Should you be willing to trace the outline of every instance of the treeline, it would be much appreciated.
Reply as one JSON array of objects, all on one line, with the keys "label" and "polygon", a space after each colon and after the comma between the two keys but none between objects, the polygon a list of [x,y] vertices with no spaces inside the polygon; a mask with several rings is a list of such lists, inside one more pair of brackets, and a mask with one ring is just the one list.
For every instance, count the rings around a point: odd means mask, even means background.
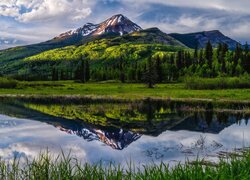
[{"label": "treeline", "polygon": [[186,50],[188,49],[179,50],[175,52],[153,51],[150,52],[150,49],[138,59],[129,60],[129,54],[126,56],[123,55],[116,59],[108,60],[90,60],[84,56],[80,56],[74,60],[50,61],[36,61],[25,64],[26,68],[22,68],[27,72],[22,72],[22,76],[18,75],[15,78],[22,80],[77,80],[82,82],[93,81],[118,80],[122,82],[139,82],[152,81],[152,84],[157,83],[176,81],[182,77],[193,76],[209,78],[220,77],[229,77],[240,76],[247,73],[250,73],[250,53],[248,43],[243,48],[239,43],[235,50],[229,50],[227,44],[219,44],[217,48],[213,48],[209,41],[204,49]]},{"label": "treeline", "polygon": [[[75,62],[76,67],[75,69],[72,65],[64,70],[65,68],[60,70],[57,70],[61,68],[53,67],[52,71],[51,78],[53,81],[62,80],[69,80],[73,79],[78,80],[82,82],[86,82],[90,80],[90,68],[89,61],[83,58],[79,59],[81,60]],[[71,66],[71,70],[70,68]]]},{"label": "treeline", "polygon": [[247,43],[243,49],[239,43],[234,51],[229,50],[227,44],[219,44],[217,48],[213,48],[210,42],[208,42],[205,49],[200,49],[200,51],[197,47],[194,51],[182,50],[178,51],[175,53],[171,53],[167,54],[163,53],[156,53],[150,57],[145,61],[125,61],[122,57],[115,62],[115,63],[97,68],[93,68],[91,72],[91,79],[100,81],[102,80],[119,79],[123,82],[127,81],[130,82],[142,82],[151,77],[155,82],[160,83],[164,82],[175,81],[182,77],[191,76],[204,77],[206,78],[223,77],[227,76],[228,77],[240,76],[246,73],[250,73],[250,55],[248,47],[249,47]]}]

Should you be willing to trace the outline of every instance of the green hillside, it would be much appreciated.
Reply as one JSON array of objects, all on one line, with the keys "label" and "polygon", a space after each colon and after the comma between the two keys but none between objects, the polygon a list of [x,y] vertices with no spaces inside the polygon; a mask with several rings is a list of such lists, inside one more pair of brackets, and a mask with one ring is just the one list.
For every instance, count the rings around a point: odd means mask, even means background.
[{"label": "green hillside", "polygon": [[[66,72],[68,77],[69,73],[74,73],[79,66],[79,60],[83,58],[89,61],[91,67],[105,68],[111,66],[117,66],[121,64],[121,62],[127,64],[132,64],[136,62],[144,64],[147,58],[158,54],[162,56],[166,55],[170,55],[177,51],[187,49],[184,45],[170,37],[156,28],[146,30],[122,36],[106,36],[106,38],[103,36],[98,38],[86,39],[91,42],[80,42],[84,45],[79,44],[77,45],[67,46],[50,50],[44,51],[41,49],[34,48],[34,50],[30,50],[30,47],[23,47],[10,49],[2,52],[0,59],[2,65],[0,68],[1,73],[18,79],[33,80],[39,79],[40,80],[48,80],[48,76],[51,76],[51,72],[55,69],[59,71],[69,71],[69,66],[72,72]],[[72,74],[70,77],[64,79],[72,79]],[[37,77],[38,74],[41,77]]]},{"label": "green hillside", "polygon": [[[121,36],[108,35],[104,35],[100,37],[89,37],[73,45],[47,50],[43,48],[30,50],[31,46],[17,48],[1,51],[0,58],[0,74],[20,80],[75,80],[85,82],[90,80],[93,81],[119,80],[123,82],[140,82],[151,81],[156,83],[175,81],[188,76],[195,76],[212,78],[223,76],[239,76],[250,72],[249,65],[249,58],[250,56],[248,48],[244,49],[238,45],[234,51],[230,50],[226,44],[220,44],[218,48],[214,48],[208,43],[204,49],[190,49],[175,39],[155,28],[150,29],[144,30]],[[60,44],[58,40],[54,39],[46,45],[55,43]]]}]

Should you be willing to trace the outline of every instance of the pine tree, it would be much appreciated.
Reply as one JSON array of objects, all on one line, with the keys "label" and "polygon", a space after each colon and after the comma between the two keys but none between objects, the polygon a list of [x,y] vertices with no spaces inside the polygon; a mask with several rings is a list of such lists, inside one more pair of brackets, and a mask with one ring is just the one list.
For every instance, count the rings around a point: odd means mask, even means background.
[{"label": "pine tree", "polygon": [[246,56],[247,55],[249,51],[249,46],[247,42],[246,42],[244,46],[244,51]]},{"label": "pine tree", "polygon": [[182,69],[183,65],[183,51],[178,51],[177,54],[176,59],[176,63],[175,61],[177,69],[180,70]]},{"label": "pine tree", "polygon": [[54,81],[58,81],[59,77],[58,79],[58,72],[56,68],[54,67],[53,66],[52,73],[52,80]]},{"label": "pine tree", "polygon": [[52,81],[53,81],[57,80],[55,78],[56,74],[55,76],[56,71],[54,67],[52,69]]},{"label": "pine tree", "polygon": [[123,61],[122,57],[119,64],[120,77],[119,77],[121,82],[124,83],[125,83],[125,81],[126,77],[125,79],[124,66],[122,59]]},{"label": "pine tree", "polygon": [[203,49],[200,49],[199,56],[199,63],[198,61],[199,65],[203,65],[204,64],[204,60]]},{"label": "pine tree", "polygon": [[226,65],[225,58],[228,51],[228,45],[224,43],[223,45],[222,43],[222,48],[220,53],[219,56],[219,61],[221,64],[221,69],[223,73],[226,73]]},{"label": "pine tree", "polygon": [[198,47],[196,44],[193,57],[193,64],[198,64]]},{"label": "pine tree", "polygon": [[205,49],[205,57],[208,62],[208,65],[210,69],[212,69],[212,65],[213,55],[213,49],[212,45],[210,41],[208,41],[208,42]]},{"label": "pine tree", "polygon": [[85,70],[86,70],[85,65],[85,61],[83,57],[81,57],[79,61],[78,66],[75,72],[75,77],[76,79],[82,81],[80,82],[85,83],[86,79],[85,78],[85,73],[86,75]]},{"label": "pine tree", "polygon": [[247,42],[246,43],[244,47],[244,55],[242,59],[242,66],[246,71],[246,72],[250,73],[250,61],[249,46]]},{"label": "pine tree", "polygon": [[157,75],[155,65],[151,57],[149,57],[147,63],[146,73],[145,71],[144,74],[143,79],[146,84],[147,84],[148,88],[153,88],[157,80]]},{"label": "pine tree", "polygon": [[85,60],[85,68],[84,66],[85,70],[84,72],[85,74],[85,81],[89,81],[90,79],[90,68],[89,61],[87,60]]},{"label": "pine tree", "polygon": [[238,61],[238,64],[237,64],[235,69],[237,77],[238,76],[239,76],[243,74],[244,70],[242,67],[241,62],[242,62],[240,58]]},{"label": "pine tree", "polygon": [[156,66],[157,80],[158,83],[162,83],[163,79],[162,64],[161,60],[159,56],[157,56],[156,59]]},{"label": "pine tree", "polygon": [[242,53],[242,49],[240,44],[237,44],[234,55],[234,63],[238,63],[238,61],[241,57]]},{"label": "pine tree", "polygon": [[219,43],[217,49],[217,54],[218,62],[221,63],[221,57],[220,56],[222,53],[223,46],[222,43]]},{"label": "pine tree", "polygon": [[142,74],[141,67],[138,67],[136,73],[136,79],[138,82],[142,80]]},{"label": "pine tree", "polygon": [[64,72],[61,68],[60,76],[60,80],[65,80],[64,73]]}]

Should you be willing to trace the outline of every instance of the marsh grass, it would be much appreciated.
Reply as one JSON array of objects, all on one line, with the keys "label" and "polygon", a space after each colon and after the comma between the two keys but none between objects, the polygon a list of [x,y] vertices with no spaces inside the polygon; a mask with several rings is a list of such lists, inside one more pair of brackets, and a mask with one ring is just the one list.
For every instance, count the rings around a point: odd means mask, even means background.
[{"label": "marsh grass", "polygon": [[130,162],[127,166],[127,169],[119,165],[110,164],[105,166],[101,163],[96,165],[82,164],[76,159],[69,155],[62,154],[62,155],[55,157],[52,156],[47,153],[41,154],[35,159],[31,161],[27,160],[21,163],[20,159],[16,158],[10,162],[0,160],[0,179],[14,180],[16,179],[33,180],[37,179],[45,180],[49,179],[53,180],[61,179],[59,180],[76,179],[176,179],[181,180],[190,179],[194,180],[199,179],[211,180],[212,179],[250,179],[250,152],[246,151],[240,156],[235,155],[227,159],[221,159],[217,164],[205,163],[202,161],[189,162],[188,160],[185,164],[178,164],[172,168],[167,164],[162,163],[158,165],[144,166],[138,168]]}]

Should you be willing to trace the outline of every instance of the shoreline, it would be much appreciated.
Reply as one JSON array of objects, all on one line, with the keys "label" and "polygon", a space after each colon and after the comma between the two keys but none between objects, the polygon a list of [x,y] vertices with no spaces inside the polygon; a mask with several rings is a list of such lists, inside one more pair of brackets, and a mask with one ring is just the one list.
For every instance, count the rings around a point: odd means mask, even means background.
[{"label": "shoreline", "polygon": [[35,94],[37,95],[17,94],[0,94],[0,100],[3,101],[14,101],[12,100],[28,102],[43,103],[66,104],[71,104],[94,103],[138,103],[142,102],[147,103],[155,103],[155,102],[167,104],[178,104],[181,110],[188,111],[206,111],[225,112],[229,111],[237,113],[246,112],[250,113],[250,101],[246,100],[242,101],[243,100],[231,100],[225,99],[217,100],[213,99],[195,98],[170,98],[150,97],[128,98],[125,97],[121,98],[116,96],[100,95],[41,95]]}]

